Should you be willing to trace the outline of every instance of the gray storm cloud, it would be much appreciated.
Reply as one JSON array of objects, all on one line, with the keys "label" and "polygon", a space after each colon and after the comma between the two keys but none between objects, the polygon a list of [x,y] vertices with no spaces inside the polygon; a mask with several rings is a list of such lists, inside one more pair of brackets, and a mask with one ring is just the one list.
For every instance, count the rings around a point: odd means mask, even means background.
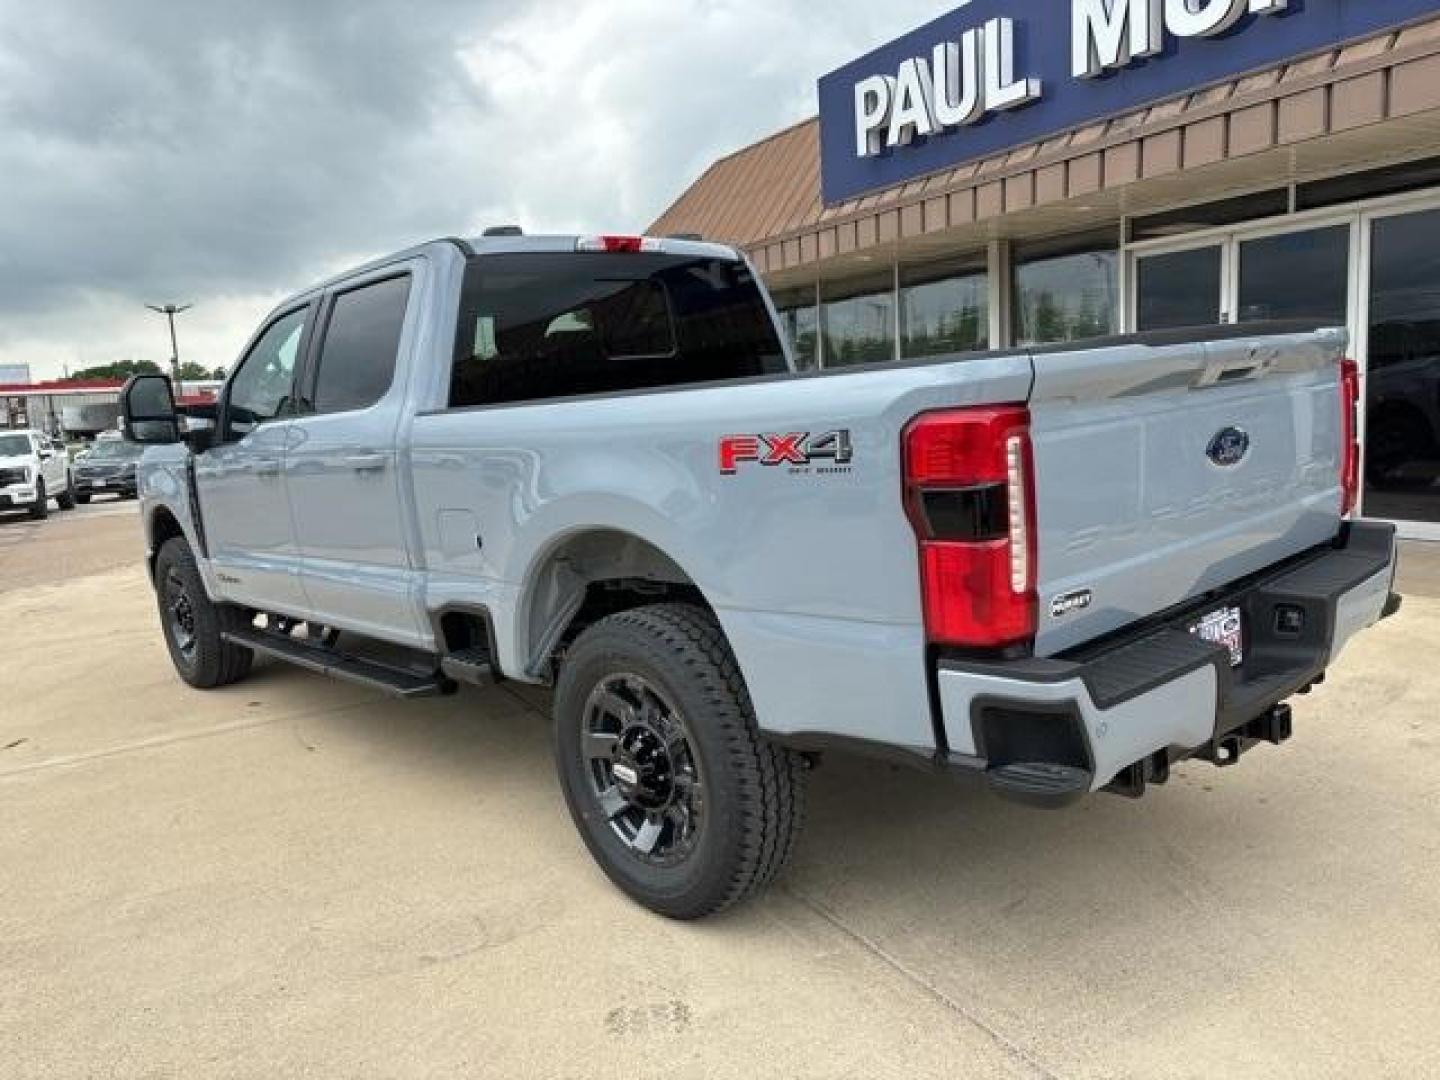
[{"label": "gray storm cloud", "polygon": [[185,330],[213,363],[227,363],[270,300],[326,271],[417,240],[512,221],[533,229],[637,228],[648,222],[715,157],[813,111],[816,76],[951,5],[900,0],[879,13],[858,0],[824,3],[799,0],[252,0],[0,0],[0,361],[39,358],[40,373],[152,351],[160,345],[140,305],[149,299],[196,301]]},{"label": "gray storm cloud", "polygon": [[209,289],[236,291],[268,286],[357,242],[382,245],[449,224],[464,213],[464,193],[434,175],[434,165],[409,151],[453,110],[484,110],[483,96],[456,52],[490,5],[436,2],[399,5],[371,0],[320,3],[166,4],[100,1],[23,5],[6,1],[0,11],[0,314],[54,305],[76,289],[116,290],[153,295]]}]

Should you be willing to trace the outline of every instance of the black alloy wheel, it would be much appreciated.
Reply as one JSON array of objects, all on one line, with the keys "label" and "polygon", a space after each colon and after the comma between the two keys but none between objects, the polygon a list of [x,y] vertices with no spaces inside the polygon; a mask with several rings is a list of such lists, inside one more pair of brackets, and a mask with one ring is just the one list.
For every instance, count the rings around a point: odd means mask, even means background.
[{"label": "black alloy wheel", "polygon": [[187,585],[176,566],[170,566],[167,570],[162,587],[162,606],[166,616],[165,630],[174,646],[187,661],[193,661],[196,643],[196,628],[194,604],[189,594]]},{"label": "black alloy wheel", "polygon": [[640,904],[670,918],[695,919],[719,912],[759,892],[780,872],[795,845],[802,826],[808,764],[802,756],[771,742],[761,734],[739,668],[714,614],[689,603],[662,603],[611,614],[585,629],[566,650],[554,697],[556,767],[571,815],[589,851],[612,882]]},{"label": "black alloy wheel", "polygon": [[586,701],[584,742],[590,791],[619,841],[641,861],[660,868],[679,864],[693,851],[704,815],[705,791],[685,719],[659,689],[639,675],[628,673],[608,677],[596,686]]},{"label": "black alloy wheel", "polygon": [[253,658],[252,650],[226,639],[225,632],[242,630],[249,620],[245,610],[212,601],[207,593],[193,554],[183,537],[173,537],[163,544],[155,559],[154,578],[158,611],[167,647],[177,672],[191,686],[208,689],[233,683],[249,672]]},{"label": "black alloy wheel", "polygon": [[36,478],[36,498],[29,508],[29,517],[35,520],[42,520],[47,518],[49,513],[48,506],[48,495],[43,478]]}]

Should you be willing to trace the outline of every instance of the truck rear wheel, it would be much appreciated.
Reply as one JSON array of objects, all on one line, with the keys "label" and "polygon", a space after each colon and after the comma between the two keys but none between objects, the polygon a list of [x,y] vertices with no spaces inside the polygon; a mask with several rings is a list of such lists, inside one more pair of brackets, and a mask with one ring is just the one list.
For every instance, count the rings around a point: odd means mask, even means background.
[{"label": "truck rear wheel", "polygon": [[234,683],[248,674],[253,658],[252,651],[224,640],[222,635],[225,630],[241,625],[242,617],[236,608],[210,601],[189,544],[182,537],[173,537],[164,543],[156,559],[155,586],[161,624],[172,660],[181,678],[193,687],[207,689]]},{"label": "truck rear wheel", "polygon": [[613,882],[642,905],[671,918],[694,919],[718,912],[756,893],[778,874],[796,843],[803,820],[806,764],[803,758],[762,738],[739,669],[713,616],[691,605],[663,604],[618,613],[599,621],[582,633],[568,653],[556,688],[555,719],[557,767],[570,812],[590,852]]}]

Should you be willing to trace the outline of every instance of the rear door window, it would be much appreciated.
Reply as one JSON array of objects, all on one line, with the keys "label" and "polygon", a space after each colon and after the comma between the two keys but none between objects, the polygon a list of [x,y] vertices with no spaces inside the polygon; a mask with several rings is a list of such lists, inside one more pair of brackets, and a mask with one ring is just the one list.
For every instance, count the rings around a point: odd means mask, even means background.
[{"label": "rear door window", "polygon": [[384,396],[393,382],[410,290],[410,276],[402,275],[342,292],[334,299],[319,357],[311,403],[315,412],[330,413],[367,408]]},{"label": "rear door window", "polygon": [[464,286],[450,398],[452,407],[510,403],[594,393],[611,393],[783,373],[788,370],[785,354],[759,288],[746,265],[740,261],[672,255],[538,253],[482,256],[471,260]]}]

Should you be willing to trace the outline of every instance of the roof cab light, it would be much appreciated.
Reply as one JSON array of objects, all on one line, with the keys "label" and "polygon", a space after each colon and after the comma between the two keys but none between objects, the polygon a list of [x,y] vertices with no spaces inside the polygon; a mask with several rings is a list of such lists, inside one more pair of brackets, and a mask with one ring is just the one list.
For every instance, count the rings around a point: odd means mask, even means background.
[{"label": "roof cab light", "polygon": [[1342,495],[1341,515],[1346,518],[1353,514],[1358,504],[1360,471],[1360,452],[1358,432],[1359,388],[1358,366],[1354,360],[1342,359],[1340,368],[1341,426],[1342,446],[1340,472]]},{"label": "roof cab light", "polygon": [[575,249],[580,252],[619,253],[661,253],[666,249],[663,240],[650,237],[611,235],[610,234],[578,238]]},{"label": "roof cab light", "polygon": [[903,433],[906,508],[919,542],[922,600],[928,640],[935,644],[992,649],[1030,642],[1036,633],[1036,545],[1034,476],[1028,409],[1017,404],[930,412],[916,417]]}]

